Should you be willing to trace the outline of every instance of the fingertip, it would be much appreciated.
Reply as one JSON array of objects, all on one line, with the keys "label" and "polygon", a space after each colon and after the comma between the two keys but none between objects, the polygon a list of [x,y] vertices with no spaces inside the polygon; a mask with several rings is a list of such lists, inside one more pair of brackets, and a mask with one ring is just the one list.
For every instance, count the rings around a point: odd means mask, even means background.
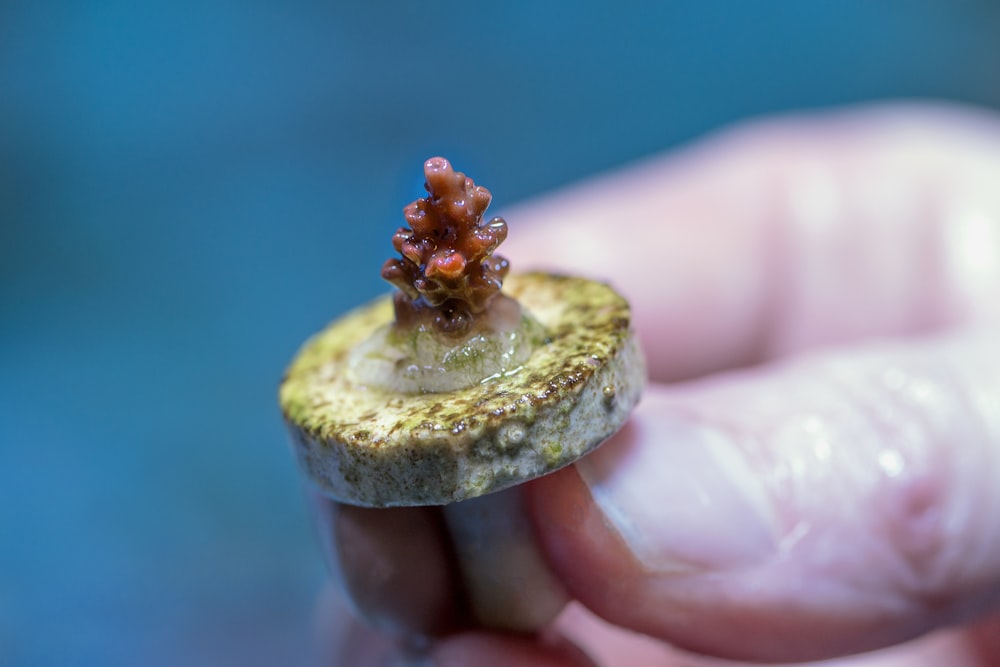
[{"label": "fingertip", "polygon": [[[628,588],[643,575],[641,566],[595,502],[590,490],[581,477],[576,466],[571,466],[531,483],[527,488],[529,508],[536,530],[537,538],[550,565],[561,578],[572,596],[590,608],[615,617],[620,604],[638,604]],[[613,440],[628,440],[633,426],[627,425]]]},{"label": "fingertip", "polygon": [[[531,488],[531,508],[544,549],[577,598],[596,609],[618,617],[641,618],[643,602],[651,597],[650,585],[705,573],[743,570],[775,557],[781,537],[772,505],[751,464],[739,452],[731,436],[719,429],[690,423],[667,412],[655,385],[624,427],[597,450],[573,466],[536,482]],[[661,618],[667,611],[657,610],[651,616]]]},{"label": "fingertip", "polygon": [[440,635],[459,626],[462,608],[461,590],[454,573],[453,560],[441,518],[435,508],[364,508],[340,504],[317,494],[314,499],[314,511],[332,577],[358,615],[380,631],[395,636]]},{"label": "fingertip", "polygon": [[820,659],[883,647],[977,616],[996,605],[1000,571],[996,548],[998,533],[990,519],[997,505],[995,432],[982,429],[983,417],[962,396],[996,396],[995,347],[984,351],[976,338],[958,336],[913,346],[860,348],[817,356],[685,386],[651,386],[625,429],[573,467],[536,482],[530,487],[530,507],[545,555],[573,596],[606,620],[696,651],[727,658],[770,661]]}]

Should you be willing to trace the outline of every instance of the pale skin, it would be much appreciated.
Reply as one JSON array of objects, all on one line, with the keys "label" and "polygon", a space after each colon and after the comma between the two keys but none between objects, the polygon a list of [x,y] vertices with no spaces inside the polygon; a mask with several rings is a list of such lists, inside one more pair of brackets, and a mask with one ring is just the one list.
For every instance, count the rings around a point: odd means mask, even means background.
[{"label": "pale skin", "polygon": [[[316,501],[339,583],[323,599],[321,623],[334,664],[379,665],[416,654],[435,665],[623,665],[676,667],[719,664],[714,659],[856,667],[943,665],[977,667],[1000,664],[1000,118],[965,109],[914,107],[875,108],[754,123],[678,152],[502,212],[512,229],[503,251],[516,271],[540,266],[609,280],[631,300],[652,381],[626,428],[584,461],[526,486],[539,547],[575,601],[540,638],[510,637],[462,626],[459,593],[438,518],[428,509],[360,510]],[[344,625],[345,597],[374,629]]]}]

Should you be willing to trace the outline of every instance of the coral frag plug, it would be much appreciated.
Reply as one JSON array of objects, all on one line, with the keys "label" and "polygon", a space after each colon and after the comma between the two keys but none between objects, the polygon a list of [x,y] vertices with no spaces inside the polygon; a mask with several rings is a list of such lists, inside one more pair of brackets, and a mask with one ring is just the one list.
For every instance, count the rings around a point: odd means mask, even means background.
[{"label": "coral frag plug", "polygon": [[622,426],[644,386],[645,367],[633,332],[629,304],[608,285],[583,278],[542,273],[510,274],[508,261],[493,253],[508,233],[502,218],[482,221],[492,195],[441,158],[431,158],[424,166],[428,195],[404,208],[406,223],[391,239],[400,257],[386,261],[381,274],[399,291],[344,315],[305,343],[291,364],[280,387],[280,403],[301,469],[320,492],[342,503],[371,507],[442,505],[477,621],[492,627],[530,631],[550,620],[566,598],[534,549],[516,485],[560,469],[589,452]]}]

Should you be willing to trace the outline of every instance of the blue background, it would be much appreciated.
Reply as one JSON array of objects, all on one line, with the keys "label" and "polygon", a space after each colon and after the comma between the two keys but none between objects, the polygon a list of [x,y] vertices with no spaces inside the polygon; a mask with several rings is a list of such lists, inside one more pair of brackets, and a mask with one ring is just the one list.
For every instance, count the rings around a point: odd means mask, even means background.
[{"label": "blue background", "polygon": [[492,189],[499,206],[677,144],[739,119],[769,112],[899,97],[933,97],[1000,106],[1000,4],[988,0],[763,2],[465,3],[107,1],[103,2],[4,2],[0,15],[0,665],[297,664],[309,659],[313,603],[323,575],[274,397],[279,376],[301,341],[342,310],[388,289],[376,276],[405,203],[421,194],[421,162],[440,153]]}]

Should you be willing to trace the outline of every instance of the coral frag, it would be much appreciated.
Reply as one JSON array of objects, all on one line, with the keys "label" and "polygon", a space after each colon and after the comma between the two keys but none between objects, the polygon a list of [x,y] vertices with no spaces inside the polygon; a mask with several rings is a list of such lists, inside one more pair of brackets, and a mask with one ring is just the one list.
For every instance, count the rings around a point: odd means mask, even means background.
[{"label": "coral frag", "polygon": [[391,241],[402,258],[386,260],[381,276],[399,289],[394,298],[396,321],[404,326],[427,321],[442,333],[461,334],[484,312],[499,293],[508,268],[508,261],[492,253],[507,236],[507,224],[501,217],[495,217],[484,224],[482,218],[492,198],[489,190],[476,184],[460,172],[455,172],[446,158],[434,157],[424,163],[425,187],[429,195],[413,202],[403,209],[409,227],[400,227]]}]

